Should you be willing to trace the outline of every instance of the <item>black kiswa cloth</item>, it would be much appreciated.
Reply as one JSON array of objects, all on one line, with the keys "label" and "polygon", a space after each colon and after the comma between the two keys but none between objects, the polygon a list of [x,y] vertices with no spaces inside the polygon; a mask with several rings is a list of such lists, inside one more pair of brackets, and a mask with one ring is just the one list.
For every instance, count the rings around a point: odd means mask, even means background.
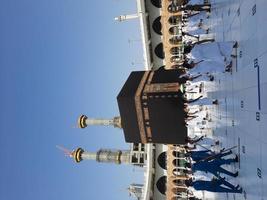
[{"label": "black kiswa cloth", "polygon": [[175,70],[161,70],[159,71],[144,71],[132,72],[125,83],[117,97],[118,104],[120,112],[122,126],[124,133],[126,142],[143,143],[152,143],[175,144],[184,144],[187,137],[187,129],[185,125],[183,100],[181,91],[179,90],[181,81],[182,81],[179,77],[179,73]]}]

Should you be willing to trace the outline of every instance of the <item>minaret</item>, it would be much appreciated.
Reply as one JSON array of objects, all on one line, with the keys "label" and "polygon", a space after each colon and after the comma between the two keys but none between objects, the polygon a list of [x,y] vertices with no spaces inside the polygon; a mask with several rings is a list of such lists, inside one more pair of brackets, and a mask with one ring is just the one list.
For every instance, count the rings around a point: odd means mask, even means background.
[{"label": "minaret", "polygon": [[113,150],[107,149],[100,149],[99,151],[95,152],[89,152],[85,151],[81,148],[77,148],[76,150],[70,151],[62,147],[58,146],[56,146],[60,149],[64,151],[66,155],[73,158],[76,163],[78,163],[82,161],[83,160],[94,160],[98,162],[110,163],[121,164],[130,164],[131,162],[131,156],[130,151]]},{"label": "minaret", "polygon": [[101,119],[89,118],[85,115],[81,115],[78,120],[78,127],[80,128],[84,128],[91,125],[100,125],[109,126],[111,125],[118,128],[122,128],[121,125],[121,118],[117,116],[112,119]]},{"label": "minaret", "polygon": [[114,21],[119,21],[120,22],[128,20],[135,19],[139,17],[139,16],[136,12],[136,14],[122,15],[119,16],[114,18],[116,20]]}]

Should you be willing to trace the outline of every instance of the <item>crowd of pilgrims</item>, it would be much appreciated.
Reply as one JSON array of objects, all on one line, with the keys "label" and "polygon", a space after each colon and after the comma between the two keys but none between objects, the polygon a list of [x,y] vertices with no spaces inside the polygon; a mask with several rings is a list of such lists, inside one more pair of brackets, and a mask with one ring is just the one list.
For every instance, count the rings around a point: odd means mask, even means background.
[{"label": "crowd of pilgrims", "polygon": [[185,86],[182,98],[184,102],[185,118],[185,124],[188,128],[188,134],[187,145],[174,147],[177,153],[175,154],[177,167],[174,173],[177,177],[176,184],[176,195],[177,199],[183,199],[198,200],[202,198],[196,195],[198,190],[220,193],[242,193],[242,189],[238,184],[233,184],[234,178],[238,176],[238,171],[233,170],[239,161],[238,155],[234,154],[235,147],[225,149],[222,145],[220,138],[216,138],[212,133],[210,110],[222,103],[217,99],[208,98],[208,93],[213,91],[212,83],[220,73],[231,73],[232,69],[232,59],[236,57],[233,53],[238,44],[235,42],[216,42],[209,32],[211,28],[208,24],[208,20],[210,16],[211,5],[200,0],[187,0],[181,1],[173,0],[169,8],[170,13],[178,10],[184,12],[180,28],[180,35],[176,37],[182,38],[183,46],[183,59],[178,59],[174,68],[179,71],[180,82]]}]

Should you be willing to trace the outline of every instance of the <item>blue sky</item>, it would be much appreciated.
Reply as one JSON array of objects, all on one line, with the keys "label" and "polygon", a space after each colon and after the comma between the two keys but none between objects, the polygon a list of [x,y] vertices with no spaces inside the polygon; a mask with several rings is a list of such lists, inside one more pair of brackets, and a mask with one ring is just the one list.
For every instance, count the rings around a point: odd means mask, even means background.
[{"label": "blue sky", "polygon": [[116,100],[116,96],[131,70],[143,69],[141,43],[127,41],[140,39],[138,19],[121,24],[114,22],[113,18],[119,14],[132,13],[136,11],[135,0],[107,0],[103,1],[73,0],[0,0],[0,89],[1,93],[0,104],[0,143],[1,147],[0,156],[1,161],[0,174],[0,199],[10,200],[21,199],[55,200],[62,199],[66,200],[71,199],[105,199],[124,200],[129,198],[126,189],[130,183],[143,181],[143,175],[140,169],[129,166],[119,166],[86,161],[76,165],[70,158],[65,157],[55,146],[59,144],[71,149],[78,147],[91,151],[96,151],[100,148],[113,148],[127,149],[129,145],[125,143],[122,131],[111,127],[92,127],[82,130],[73,128],[80,114],[86,114],[92,117],[112,117],[119,114]]}]

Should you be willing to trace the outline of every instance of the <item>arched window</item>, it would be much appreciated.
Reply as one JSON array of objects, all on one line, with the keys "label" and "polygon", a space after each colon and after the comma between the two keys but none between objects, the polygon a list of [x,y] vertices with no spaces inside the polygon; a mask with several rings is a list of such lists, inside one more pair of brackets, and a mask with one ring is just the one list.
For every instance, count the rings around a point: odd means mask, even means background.
[{"label": "arched window", "polygon": [[174,63],[178,63],[182,60],[181,59],[179,56],[172,56],[170,59],[171,62]]},{"label": "arched window", "polygon": [[155,7],[160,8],[162,7],[162,3],[160,2],[163,0],[151,0],[151,2]]},{"label": "arched window", "polygon": [[182,176],[187,175],[185,174],[189,171],[185,169],[174,168],[172,172],[174,176]]},{"label": "arched window", "polygon": [[164,195],[166,194],[166,187],[167,177],[165,176],[161,176],[163,177],[160,177],[156,183],[157,188],[160,193]]},{"label": "arched window", "polygon": [[179,158],[185,158],[185,153],[184,152],[174,151],[173,150],[172,154],[174,157]]},{"label": "arched window", "polygon": [[182,175],[182,173],[180,169],[176,168],[174,168],[172,172],[172,173],[174,176],[178,176]]},{"label": "arched window", "polygon": [[187,188],[183,188],[175,187],[177,188],[173,188],[172,191],[174,194],[178,195],[183,192],[187,192]]},{"label": "arched window", "polygon": [[172,154],[173,156],[178,158],[179,156],[179,152],[177,151],[173,151]]},{"label": "arched window", "polygon": [[192,171],[187,169],[185,169],[175,168],[173,171],[174,176],[176,174],[178,174],[178,176],[185,176],[189,174],[192,174]]},{"label": "arched window", "polygon": [[171,18],[170,16],[168,20],[169,24],[173,25],[177,25],[182,21],[182,17],[180,16],[171,16]]},{"label": "arched window", "polygon": [[170,49],[170,53],[173,55],[180,54],[178,53],[182,52],[182,48],[180,47],[173,47]]},{"label": "arched window", "polygon": [[178,45],[180,42],[181,44],[182,38],[181,36],[173,36],[173,37],[169,39],[169,42],[174,45]]},{"label": "arched window", "polygon": [[175,13],[180,11],[179,10],[180,6],[177,4],[172,2],[168,7],[168,11],[171,13]]},{"label": "arched window", "polygon": [[173,183],[177,186],[181,186],[185,184],[185,181],[180,179],[177,179],[173,180]]},{"label": "arched window", "polygon": [[162,30],[161,17],[160,16],[156,18],[153,22],[152,27],[155,32],[160,35],[162,35],[161,28]]},{"label": "arched window", "polygon": [[157,160],[159,165],[160,165],[160,167],[166,170],[167,169],[166,165],[167,157],[166,151],[164,152],[163,152],[159,155]]},{"label": "arched window", "polygon": [[164,59],[165,55],[164,51],[163,50],[163,45],[164,44],[160,43],[155,47],[154,53],[155,51],[155,53],[159,58]]},{"label": "arched window", "polygon": [[189,163],[184,159],[174,159],[173,162],[172,162],[175,167],[190,167],[190,163]]},{"label": "arched window", "polygon": [[180,165],[180,160],[178,159],[174,159],[173,162],[172,162],[175,167],[179,167]]},{"label": "arched window", "polygon": [[178,26],[174,26],[169,28],[169,33],[172,35],[179,35],[179,27]]}]

